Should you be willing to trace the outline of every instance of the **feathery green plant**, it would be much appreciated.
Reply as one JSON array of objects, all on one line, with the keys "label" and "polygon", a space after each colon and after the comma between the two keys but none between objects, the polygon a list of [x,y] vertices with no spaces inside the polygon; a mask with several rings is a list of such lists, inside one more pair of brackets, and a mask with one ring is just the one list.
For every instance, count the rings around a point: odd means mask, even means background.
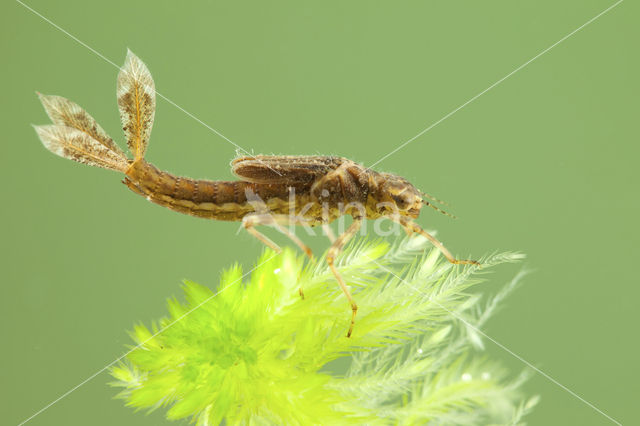
[{"label": "feathery green plant", "polygon": [[[483,268],[455,266],[441,260],[438,250],[425,251],[426,241],[420,237],[403,240],[391,247],[387,243],[357,240],[346,248],[338,263],[340,272],[350,286],[360,307],[352,338],[345,337],[350,315],[349,305],[323,260],[311,265],[289,248],[279,255],[266,249],[246,283],[240,265],[224,272],[217,292],[191,281],[184,282],[185,303],[172,298],[168,303],[169,316],[148,328],[138,324],[131,335],[137,344],[123,362],[110,370],[117,381],[112,384],[122,388],[118,396],[137,409],[167,407],[167,419],[193,418],[198,425],[239,424],[516,424],[537,403],[537,398],[524,399],[519,388],[528,375],[526,371],[511,380],[499,365],[476,352],[482,349],[482,337],[477,333],[505,296],[517,285],[520,275],[489,301],[467,291],[479,282],[478,273],[498,264],[520,260],[522,256],[511,252],[482,258]],[[337,374],[338,359],[350,360],[350,366]]]}]

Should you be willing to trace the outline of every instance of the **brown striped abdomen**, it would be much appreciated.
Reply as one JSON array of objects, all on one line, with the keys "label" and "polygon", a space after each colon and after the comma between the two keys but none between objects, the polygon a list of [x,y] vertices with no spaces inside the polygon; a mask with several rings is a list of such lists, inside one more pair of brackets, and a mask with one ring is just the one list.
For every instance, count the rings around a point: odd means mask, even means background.
[{"label": "brown striped abdomen", "polygon": [[[256,207],[247,201],[247,192],[255,194],[267,205],[269,212],[277,214],[289,214],[289,188],[283,185],[273,185],[257,184],[240,181],[221,181],[199,180],[176,176],[160,170],[143,160],[139,160],[132,163],[126,173],[125,184],[133,191],[153,202],[178,212],[204,218],[231,221],[239,221],[246,215],[256,211]],[[296,204],[309,199],[303,188],[297,188]]]}]

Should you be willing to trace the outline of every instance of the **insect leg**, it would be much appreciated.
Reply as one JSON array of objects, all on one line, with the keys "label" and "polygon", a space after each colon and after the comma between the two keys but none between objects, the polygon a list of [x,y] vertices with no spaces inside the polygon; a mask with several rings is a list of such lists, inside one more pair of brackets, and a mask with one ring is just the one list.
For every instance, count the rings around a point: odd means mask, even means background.
[{"label": "insect leg", "polygon": [[450,263],[455,264],[471,264],[481,266],[481,264],[474,260],[466,260],[456,259],[440,241],[424,230],[414,222],[404,217],[401,216],[397,217],[388,217],[392,220],[400,224],[409,232],[418,233],[426,238],[445,256]]},{"label": "insect leg", "polygon": [[[294,234],[280,224],[290,224],[292,219],[296,222],[295,219],[287,215],[257,214],[252,214],[244,217],[243,220],[243,225],[247,231],[253,235],[265,244],[276,251],[281,253],[281,248],[275,243],[263,234],[256,230],[253,226],[260,225],[269,225],[273,226],[282,233],[288,237],[314,262],[314,258],[311,249]],[[299,287],[299,293],[301,298],[304,299],[304,293],[302,287]]]},{"label": "insect leg", "polygon": [[352,309],[352,317],[349,329],[347,334],[347,338],[351,336],[355,322],[356,313],[358,308],[343,279],[334,264],[335,257],[340,253],[346,242],[356,234],[361,226],[362,222],[362,217],[354,217],[354,221],[345,232],[338,237],[332,244],[328,252],[326,259],[329,266],[337,280],[341,288],[351,305]]},{"label": "insect leg", "polygon": [[311,260],[314,260],[313,254],[310,248],[294,234],[280,224],[290,224],[291,218],[287,215],[257,214],[251,214],[244,217],[242,222],[245,229],[265,244],[279,253],[282,249],[274,242],[254,228],[257,225],[268,225],[272,226],[292,240]]},{"label": "insect leg", "polygon": [[335,235],[333,232],[333,231],[328,223],[323,223],[322,226],[322,228],[331,243],[334,243],[336,239]]},{"label": "insect leg", "polygon": [[242,218],[242,226],[252,235],[264,244],[273,250],[279,253],[282,251],[280,247],[277,244],[254,228],[255,225],[259,224],[257,218],[260,216],[254,215],[248,215]]}]

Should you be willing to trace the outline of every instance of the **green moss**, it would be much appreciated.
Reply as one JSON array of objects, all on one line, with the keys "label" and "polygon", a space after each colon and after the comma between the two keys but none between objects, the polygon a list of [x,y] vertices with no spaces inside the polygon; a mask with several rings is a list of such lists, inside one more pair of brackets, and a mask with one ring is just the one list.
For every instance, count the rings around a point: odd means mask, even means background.
[{"label": "green moss", "polygon": [[[306,266],[303,257],[288,249],[278,255],[267,249],[247,276],[238,265],[224,272],[217,291],[192,282],[184,282],[184,303],[172,298],[168,303],[169,315],[150,328],[138,324],[131,334],[137,345],[111,372],[128,406],[143,409],[166,407],[169,420],[191,417],[201,425],[248,423],[261,424],[422,424],[430,421],[440,424],[515,423],[535,404],[535,398],[525,401],[518,390],[527,373],[510,380],[500,367],[479,354],[481,339],[474,328],[482,326],[505,295],[515,287],[516,279],[489,302],[466,291],[479,282],[476,267],[456,267],[442,260],[435,249],[425,253],[425,240],[418,238],[403,241],[391,248],[385,243],[360,240],[347,247],[339,262],[339,270],[351,288],[360,308],[352,338],[345,338],[350,318],[350,306],[324,262]],[[482,271],[499,263],[517,261],[522,256],[508,253],[484,258]],[[348,369],[340,374],[332,372],[326,364],[341,358],[351,361]],[[299,296],[300,287],[304,289],[305,299]]]}]

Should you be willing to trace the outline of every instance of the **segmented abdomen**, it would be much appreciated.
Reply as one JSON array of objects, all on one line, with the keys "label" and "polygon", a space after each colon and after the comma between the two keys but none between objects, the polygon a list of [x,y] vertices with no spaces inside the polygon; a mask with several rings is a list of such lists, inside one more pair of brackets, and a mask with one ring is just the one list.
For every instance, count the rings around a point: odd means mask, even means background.
[{"label": "segmented abdomen", "polygon": [[[199,180],[176,176],[160,170],[143,160],[133,162],[127,171],[124,183],[133,191],[145,197],[150,201],[175,211],[199,217],[230,221],[239,221],[247,214],[255,212],[259,205],[250,194],[254,194],[265,203],[271,213],[287,214],[289,206],[289,189],[282,185],[270,185],[256,184],[240,181],[219,181]],[[249,194],[250,200],[246,199]]]}]

